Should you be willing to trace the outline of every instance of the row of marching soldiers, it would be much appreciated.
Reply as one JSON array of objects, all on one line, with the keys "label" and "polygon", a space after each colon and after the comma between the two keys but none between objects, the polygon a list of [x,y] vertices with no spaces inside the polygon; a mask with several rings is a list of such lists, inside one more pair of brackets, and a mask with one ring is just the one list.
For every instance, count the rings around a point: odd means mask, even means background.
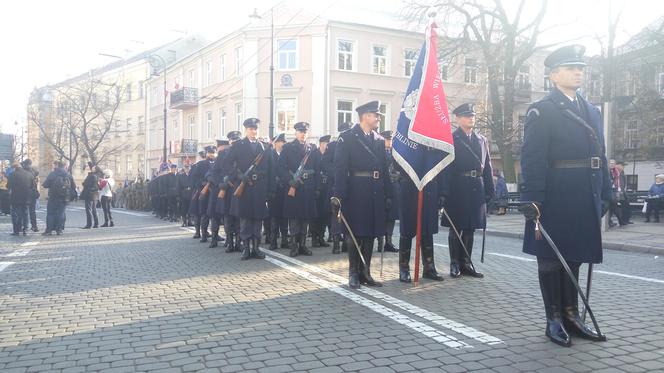
[{"label": "row of marching soldiers", "polygon": [[[259,247],[264,227],[270,249],[288,248],[292,257],[312,254],[306,242],[309,235],[313,247],[330,247],[324,237],[327,229],[332,240],[332,253],[349,252],[350,287],[382,285],[371,277],[370,268],[375,239],[378,239],[378,251],[399,252],[400,282],[410,282],[409,262],[415,228],[418,189],[391,155],[391,130],[377,134],[379,101],[373,101],[357,108],[361,123],[354,125],[347,123],[339,125],[340,138],[331,142],[329,135],[320,137],[318,147],[307,142],[309,123],[299,122],[294,125],[295,139],[287,143],[284,133],[277,136],[269,144],[258,139],[259,119],[251,118],[244,121],[244,137],[237,131],[229,132],[226,138],[217,140],[217,147],[206,147],[205,157],[186,171],[180,184],[180,175],[176,175],[176,185],[186,185],[191,196],[189,206],[182,206],[194,220],[195,238],[214,247],[225,240],[226,252],[241,252],[241,259],[265,258]],[[484,227],[483,214],[468,215],[470,200],[478,200],[482,206],[493,190],[488,152],[477,148],[477,153],[486,156],[481,160],[472,158],[471,165],[463,165],[478,171],[468,186],[460,182],[446,187],[461,190],[448,205],[449,212],[459,222],[457,227],[468,251],[472,250],[473,229]],[[436,271],[433,252],[433,235],[438,232],[438,211],[444,205],[442,176],[425,188],[424,195],[422,254],[424,278],[440,281],[444,278]],[[471,264],[457,236],[450,234],[451,276],[482,277]],[[331,204],[331,196],[350,204],[342,208],[351,225],[343,226],[336,204]],[[480,134],[467,137],[471,145],[481,147],[486,144]],[[398,250],[392,241],[396,220],[401,220]],[[460,108],[459,118],[474,117],[471,104]],[[366,147],[355,147],[350,139],[361,138]],[[340,176],[347,179],[341,186],[334,180]],[[357,245],[347,233],[355,230]],[[490,182],[489,188],[478,188],[484,181]],[[219,235],[220,226],[224,227],[225,239]],[[369,133],[362,133],[364,127],[369,128]],[[366,162],[367,171],[360,170]],[[176,186],[174,194],[183,189]],[[183,226],[189,222],[183,217]]]}]

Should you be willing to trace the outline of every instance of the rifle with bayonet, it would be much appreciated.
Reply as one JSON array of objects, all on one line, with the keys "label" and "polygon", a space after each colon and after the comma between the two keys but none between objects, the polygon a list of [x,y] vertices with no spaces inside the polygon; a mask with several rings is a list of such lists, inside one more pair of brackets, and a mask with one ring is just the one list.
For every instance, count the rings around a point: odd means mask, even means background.
[{"label": "rifle with bayonet", "polygon": [[264,156],[265,151],[258,154],[248,169],[243,173],[241,178],[241,182],[236,189],[233,195],[237,197],[241,197],[251,174],[255,168],[259,165],[262,160]]},{"label": "rifle with bayonet", "polygon": [[297,169],[293,175],[293,178],[290,184],[291,184],[288,192],[288,196],[295,197],[296,193],[296,184],[304,184],[303,178],[304,168],[311,153],[311,147],[307,145],[307,149],[304,156],[299,165]]}]

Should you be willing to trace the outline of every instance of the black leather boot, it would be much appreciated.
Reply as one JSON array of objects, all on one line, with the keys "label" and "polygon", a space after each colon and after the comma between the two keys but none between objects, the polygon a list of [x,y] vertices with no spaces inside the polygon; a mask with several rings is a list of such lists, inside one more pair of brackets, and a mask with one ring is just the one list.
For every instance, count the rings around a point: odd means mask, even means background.
[{"label": "black leather boot", "polygon": [[272,251],[274,251],[278,249],[277,239],[277,235],[273,233],[270,238],[271,238],[269,249]]},{"label": "black leather boot", "polygon": [[381,236],[377,239],[377,247],[376,251],[380,253],[381,252],[384,250],[384,238],[385,237]]},{"label": "black leather boot", "polygon": [[476,271],[474,267],[470,264],[472,255],[474,240],[474,231],[463,231],[462,235],[468,256],[464,250],[463,252],[463,247],[459,247],[462,252],[463,263],[460,268],[462,275],[468,276],[476,278],[482,278],[485,276],[481,273]]},{"label": "black leather boot", "polygon": [[[598,333],[581,319],[578,308],[578,297],[576,288],[565,272],[561,271],[561,276],[563,276],[562,296],[563,304],[563,323],[566,329],[571,333],[582,338],[594,341],[606,341],[606,336]],[[579,270],[579,265],[569,265],[578,282]]]},{"label": "black leather boot", "polygon": [[201,237],[200,242],[203,243],[207,242],[207,241],[210,236],[209,232],[208,234],[209,219],[208,218],[202,219],[201,226]]},{"label": "black leather boot", "polygon": [[345,238],[341,240],[341,252],[344,253],[348,252],[348,249],[349,245],[352,246],[354,245],[352,241],[352,238],[348,237],[347,238],[343,237]]},{"label": "black leather boot", "polygon": [[412,281],[409,270],[409,265],[410,255],[412,247],[412,239],[405,237],[401,236],[399,239],[399,282],[409,283]]},{"label": "black leather boot", "polygon": [[324,233],[322,233],[318,235],[318,246],[321,247],[330,247],[330,245],[326,242],[324,237]]},{"label": "black leather boot", "polygon": [[450,278],[459,278],[461,275],[460,267],[458,261],[459,255],[459,251],[462,250],[459,246],[459,241],[450,227],[450,232],[448,238],[448,244],[450,256]]},{"label": "black leather boot", "polygon": [[200,218],[197,217],[196,219],[195,226],[195,233],[193,237],[191,238],[196,239],[202,238],[201,237],[200,231]]},{"label": "black leather boot", "polygon": [[565,347],[571,346],[571,338],[564,326],[561,314],[561,285],[560,270],[552,270],[554,271],[538,272],[540,286],[544,303],[547,321],[545,334],[552,342]]},{"label": "black leather boot", "polygon": [[263,259],[265,258],[265,254],[260,250],[259,245],[259,240],[255,238],[251,239],[250,239],[252,246],[251,251],[251,256],[254,258],[259,259]]},{"label": "black leather boot", "polygon": [[288,236],[284,235],[281,237],[280,248],[289,248]]},{"label": "black leather boot", "polygon": [[[361,246],[362,254],[365,260],[366,266],[364,267],[365,271],[360,271],[360,283],[368,286],[377,287],[382,287],[382,283],[373,279],[370,272],[371,268],[371,262],[373,251],[373,238],[365,238],[359,243]],[[362,267],[362,263],[360,262],[360,266]]]},{"label": "black leather boot", "polygon": [[232,232],[228,232],[227,235],[227,239],[225,244],[226,248],[225,252],[228,253],[235,251],[234,239],[234,235]]},{"label": "black leather boot", "polygon": [[299,237],[295,236],[296,235],[293,235],[289,236],[289,243],[290,251],[289,255],[290,257],[294,257],[298,256],[299,250]]},{"label": "black leather boot", "polygon": [[428,235],[422,238],[422,251],[423,273],[423,278],[425,278],[437,281],[443,281],[443,277],[438,274],[434,263],[433,235]]},{"label": "black leather boot", "polygon": [[242,244],[243,248],[242,246],[241,260],[247,260],[251,258],[251,239],[248,239],[243,241]]},{"label": "black leather boot", "polygon": [[339,235],[334,235],[333,239],[332,252],[334,254],[339,254],[340,252],[340,245],[339,241],[340,239]]},{"label": "black leather boot", "polygon": [[[306,247],[306,235],[303,234],[299,236],[298,247],[298,253],[307,256],[311,256],[312,252]],[[316,238],[314,237],[313,237],[312,241]]]},{"label": "black leather boot", "polygon": [[399,251],[394,245],[392,241],[392,236],[390,235],[385,235],[385,239],[384,250],[386,252],[399,252]]},{"label": "black leather boot", "polygon": [[209,248],[214,248],[218,247],[218,237],[217,235],[213,235],[210,243]]}]

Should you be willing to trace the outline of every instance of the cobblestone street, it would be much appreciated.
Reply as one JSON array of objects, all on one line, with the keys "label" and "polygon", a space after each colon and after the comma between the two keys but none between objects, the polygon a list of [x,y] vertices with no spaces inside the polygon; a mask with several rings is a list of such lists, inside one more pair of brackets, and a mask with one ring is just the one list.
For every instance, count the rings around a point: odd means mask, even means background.
[{"label": "cobblestone street", "polygon": [[[166,371],[319,372],[356,371],[372,372],[464,372],[647,372],[664,371],[664,267],[661,259],[651,254],[605,251],[605,263],[596,266],[590,302],[608,341],[598,344],[575,338],[570,349],[552,344],[544,335],[544,317],[534,258],[521,253],[519,239],[488,236],[485,264],[479,263],[481,231],[476,238],[475,258],[477,269],[485,273],[485,279],[448,278],[447,231],[435,236],[437,268],[447,278],[440,283],[423,280],[418,287],[398,282],[397,254],[384,253],[383,288],[347,289],[347,256],[331,254],[330,248],[315,248],[312,257],[289,258],[286,250],[268,251],[266,260],[239,261],[239,253],[226,254],[222,247],[212,249],[192,239],[189,229],[156,219],[149,214],[115,209],[116,227],[82,230],[84,219],[80,205],[69,206],[67,226],[64,236],[11,237],[9,217],[0,218],[0,372]],[[380,253],[375,253],[372,274],[380,277]],[[44,210],[37,215],[44,221]]]}]

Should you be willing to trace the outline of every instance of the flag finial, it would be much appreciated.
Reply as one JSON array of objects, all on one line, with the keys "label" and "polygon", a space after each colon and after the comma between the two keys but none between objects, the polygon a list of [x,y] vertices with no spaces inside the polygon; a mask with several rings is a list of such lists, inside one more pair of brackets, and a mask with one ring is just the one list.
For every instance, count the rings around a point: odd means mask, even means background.
[{"label": "flag finial", "polygon": [[429,20],[429,21],[433,21],[435,18],[437,14],[437,11],[435,7],[430,7],[427,12],[427,16]]}]

